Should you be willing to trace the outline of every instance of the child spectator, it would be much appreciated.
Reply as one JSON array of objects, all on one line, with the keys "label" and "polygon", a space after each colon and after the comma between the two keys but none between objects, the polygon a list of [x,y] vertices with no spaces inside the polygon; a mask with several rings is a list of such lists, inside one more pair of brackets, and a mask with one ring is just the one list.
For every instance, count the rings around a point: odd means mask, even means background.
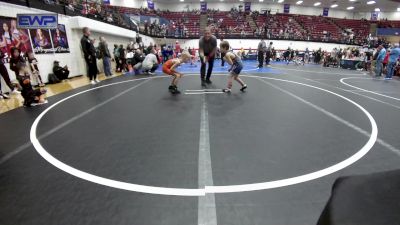
[{"label": "child spectator", "polygon": [[41,87],[45,86],[40,75],[40,74],[38,66],[38,61],[34,56],[33,52],[28,52],[28,60],[30,67],[31,70],[34,78],[36,79],[36,83]]}]

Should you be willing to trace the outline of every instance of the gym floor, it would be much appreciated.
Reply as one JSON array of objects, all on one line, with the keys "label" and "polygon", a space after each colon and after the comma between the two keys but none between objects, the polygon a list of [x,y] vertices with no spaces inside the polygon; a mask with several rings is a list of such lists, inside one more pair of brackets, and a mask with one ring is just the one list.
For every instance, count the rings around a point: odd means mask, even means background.
[{"label": "gym floor", "polygon": [[363,174],[398,169],[400,164],[400,145],[398,116],[400,108],[400,81],[375,79],[363,72],[321,67],[313,65],[298,66],[275,63],[269,68],[255,69],[256,62],[247,62],[241,76],[249,88],[243,94],[235,82],[232,93],[220,93],[226,85],[227,68],[221,68],[217,60],[211,84],[205,91],[200,87],[199,66],[184,65],[180,68],[186,75],[178,85],[183,94],[171,95],[167,90],[171,78],[166,76],[138,76],[126,75],[106,80],[95,86],[84,86],[49,98],[49,104],[31,108],[19,108],[0,115],[0,209],[0,225],[46,224],[69,225],[89,224],[120,225],[132,224],[155,225],[193,225],[197,224],[248,225],[304,225],[315,224],[330,195],[331,187],[335,179],[341,176]]}]

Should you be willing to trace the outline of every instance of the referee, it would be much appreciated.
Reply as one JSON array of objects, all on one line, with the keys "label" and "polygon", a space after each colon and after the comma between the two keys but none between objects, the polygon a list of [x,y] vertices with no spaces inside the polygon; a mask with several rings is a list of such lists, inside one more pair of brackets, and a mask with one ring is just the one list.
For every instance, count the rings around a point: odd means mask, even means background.
[{"label": "referee", "polygon": [[[199,54],[201,62],[201,84],[204,88],[207,85],[212,83],[210,79],[213,68],[214,61],[217,48],[217,39],[213,34],[212,36],[210,28],[206,28],[204,32],[204,36],[200,38],[199,43]],[[208,65],[207,76],[206,75],[206,65],[208,61]]]}]

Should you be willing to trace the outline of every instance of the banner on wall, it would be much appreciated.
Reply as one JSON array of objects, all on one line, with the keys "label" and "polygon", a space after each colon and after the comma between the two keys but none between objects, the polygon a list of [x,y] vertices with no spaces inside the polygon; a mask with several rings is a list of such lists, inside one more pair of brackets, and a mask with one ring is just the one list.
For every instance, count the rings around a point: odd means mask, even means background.
[{"label": "banner on wall", "polygon": [[148,9],[154,10],[154,2],[151,0],[147,0]]},{"label": "banner on wall", "polygon": [[373,21],[377,21],[379,17],[379,12],[371,12],[371,20]]},{"label": "banner on wall", "polygon": [[201,2],[200,5],[201,12],[206,12],[207,10],[207,2]]},{"label": "banner on wall", "polygon": [[68,53],[70,52],[69,47],[68,40],[66,32],[65,25],[61,24],[59,24],[57,28],[58,29],[52,29],[50,30],[52,43],[53,43],[53,48],[56,54],[57,53]]},{"label": "banner on wall", "polygon": [[323,16],[328,16],[329,12],[329,8],[325,7],[324,9],[323,7]]},{"label": "banner on wall", "polygon": [[251,10],[251,2],[245,2],[245,12],[250,12]]},{"label": "banner on wall", "polygon": [[290,11],[290,4],[284,4],[284,13],[289,13]]},{"label": "banner on wall", "polygon": [[58,14],[17,14],[17,28],[22,29],[39,29],[37,28],[46,29],[54,29],[57,27],[58,23]]},{"label": "banner on wall", "polygon": [[31,29],[29,30],[30,32],[31,40],[33,47],[33,52],[36,54],[45,54],[54,53],[54,49],[51,42],[50,34],[50,30],[48,29]]},{"label": "banner on wall", "polygon": [[103,4],[108,5],[110,5],[110,0],[103,0]]},{"label": "banner on wall", "polygon": [[399,36],[400,34],[400,28],[377,28],[377,35],[380,36]]},{"label": "banner on wall", "polygon": [[0,50],[2,54],[4,62],[8,62],[11,55],[11,48],[16,47],[20,49],[23,55],[28,52],[33,50],[32,49],[31,41],[29,37],[29,29],[17,29],[17,22],[15,18],[0,17],[0,25],[1,23],[0,32]]}]

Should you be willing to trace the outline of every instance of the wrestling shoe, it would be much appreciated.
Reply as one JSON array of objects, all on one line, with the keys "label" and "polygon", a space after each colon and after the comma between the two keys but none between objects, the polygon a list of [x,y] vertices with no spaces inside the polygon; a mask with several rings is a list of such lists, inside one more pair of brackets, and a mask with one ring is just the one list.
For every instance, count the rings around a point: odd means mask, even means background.
[{"label": "wrestling shoe", "polygon": [[243,92],[245,91],[246,88],[247,90],[247,85],[245,83],[244,87],[243,85],[242,88],[239,90]]},{"label": "wrestling shoe", "polygon": [[9,99],[9,96],[7,94],[1,93],[0,94],[0,100],[1,98],[8,99]]}]

